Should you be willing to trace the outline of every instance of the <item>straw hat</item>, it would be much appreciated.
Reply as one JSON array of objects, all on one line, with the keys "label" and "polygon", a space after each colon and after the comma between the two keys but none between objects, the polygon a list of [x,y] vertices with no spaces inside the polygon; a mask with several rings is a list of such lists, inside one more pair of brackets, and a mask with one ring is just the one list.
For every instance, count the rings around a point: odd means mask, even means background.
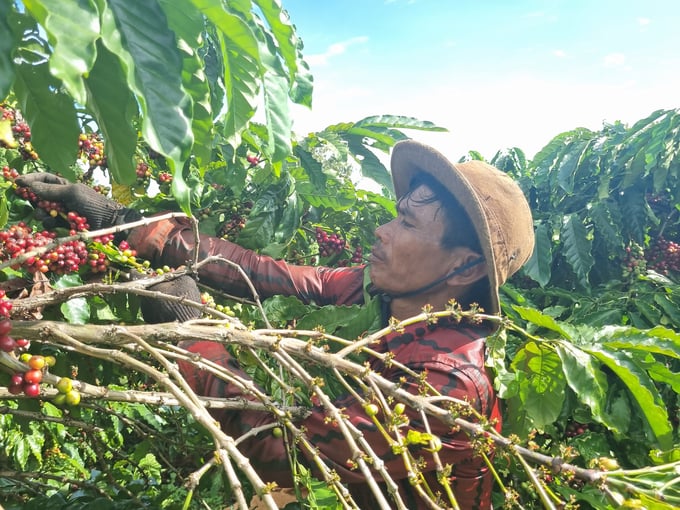
[{"label": "straw hat", "polygon": [[482,161],[471,161],[453,164],[437,150],[414,140],[405,140],[394,145],[391,160],[392,176],[397,199],[408,192],[410,182],[415,175],[421,172],[429,173],[450,192],[466,211],[478,236],[486,264],[491,294],[491,310],[485,310],[496,315],[500,310],[499,287],[527,261],[532,254],[534,246],[534,232],[531,212],[522,190],[509,175]]}]

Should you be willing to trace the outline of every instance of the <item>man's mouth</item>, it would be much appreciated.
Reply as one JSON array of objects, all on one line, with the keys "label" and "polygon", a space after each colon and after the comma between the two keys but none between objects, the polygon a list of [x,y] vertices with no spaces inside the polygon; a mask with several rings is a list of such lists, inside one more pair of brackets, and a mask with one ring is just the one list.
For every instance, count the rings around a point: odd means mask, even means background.
[{"label": "man's mouth", "polygon": [[380,252],[374,248],[374,249],[371,250],[369,258],[369,262],[381,262],[385,259],[384,258]]}]

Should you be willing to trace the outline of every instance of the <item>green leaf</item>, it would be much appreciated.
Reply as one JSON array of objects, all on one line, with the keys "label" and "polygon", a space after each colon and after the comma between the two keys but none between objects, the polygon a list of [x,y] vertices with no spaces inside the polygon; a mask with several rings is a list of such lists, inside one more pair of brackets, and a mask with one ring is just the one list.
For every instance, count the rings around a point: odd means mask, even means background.
[{"label": "green leaf", "polygon": [[224,9],[222,0],[191,0],[194,6],[201,11],[216,28],[222,56],[224,60],[224,82],[226,95],[224,129],[224,134],[230,144],[235,148],[240,144],[240,132],[245,128],[255,112],[259,94],[261,77],[260,64],[259,43],[250,26],[240,17]]},{"label": "green leaf", "polygon": [[292,84],[295,80],[299,70],[298,51],[299,41],[295,33],[295,29],[289,18],[288,13],[283,9],[280,0],[254,0],[254,2],[260,9],[264,17],[271,29],[271,33],[276,42],[276,46],[288,69],[288,81]]},{"label": "green leaf", "polygon": [[228,11],[224,6],[223,0],[190,0],[193,5],[205,15],[208,20],[230,41],[229,49],[237,53],[242,53],[256,60],[259,58],[259,44],[253,32],[246,22],[240,17]]},{"label": "green leaf", "polygon": [[564,219],[560,233],[563,244],[564,254],[567,260],[577,276],[580,282],[584,287],[588,287],[588,275],[590,270],[594,264],[594,260],[591,252],[592,242],[588,237],[588,231],[577,214],[568,214]]},{"label": "green leaf", "polygon": [[392,180],[389,172],[385,166],[375,154],[362,143],[363,139],[355,136],[347,137],[348,147],[354,158],[360,165],[361,172],[364,177],[372,180],[381,186],[388,193],[394,196]]},{"label": "green leaf", "polygon": [[506,392],[508,391],[504,384],[506,377],[514,378],[514,375],[509,375],[506,366],[505,360],[506,356],[507,336],[505,331],[499,329],[493,334],[488,336],[486,340],[487,355],[486,356],[486,364],[496,373],[496,382],[504,387],[499,392],[500,396],[501,391]]},{"label": "green leaf", "polygon": [[567,339],[571,338],[570,334],[566,331],[557,323],[553,317],[544,314],[534,308],[517,306],[516,304],[511,307],[521,316],[521,318],[536,325],[558,333],[562,337]]},{"label": "green leaf", "polygon": [[[323,327],[324,331],[330,334],[336,334],[338,329],[347,327],[353,323],[361,312],[362,307],[356,306],[345,306],[327,305],[312,311],[303,316],[300,316],[297,322],[297,328],[305,330],[311,330],[319,326]],[[367,329],[362,330],[353,335],[346,338],[355,338]]]},{"label": "green leaf", "polygon": [[560,359],[553,348],[546,343],[540,343],[529,341],[515,355],[511,366],[520,377],[519,382],[520,390],[519,395],[524,407],[524,411],[538,429],[554,422],[561,412],[565,397],[565,381]]},{"label": "green leaf", "polygon": [[238,239],[239,244],[244,247],[255,250],[263,248],[271,242],[275,230],[276,216],[276,210],[264,208],[257,210],[257,212],[254,207],[253,210],[249,216],[245,226],[239,234]]},{"label": "green leaf", "polygon": [[12,0],[0,0],[0,98],[6,98],[14,81],[15,73],[12,57],[14,48],[13,33],[7,21],[13,2]]},{"label": "green leaf", "polygon": [[409,429],[406,436],[405,441],[405,445],[429,445],[432,440],[434,436],[432,434],[425,432],[421,432],[417,430],[413,429]]},{"label": "green leaf", "polygon": [[335,184],[329,184],[324,191],[318,189],[310,183],[301,182],[296,184],[298,194],[305,199],[308,203],[314,207],[323,207],[337,211],[346,210],[355,204],[356,197],[351,190],[345,187],[341,187]]},{"label": "green leaf", "polygon": [[540,223],[535,229],[535,247],[531,257],[524,266],[524,270],[528,276],[542,286],[547,285],[551,278],[552,256],[552,249],[551,230],[549,226],[544,223]]},{"label": "green leaf", "polygon": [[228,41],[222,40],[222,50],[225,57],[225,85],[226,99],[225,103],[226,113],[224,123],[224,135],[228,142],[235,148],[240,144],[241,133],[253,116],[257,107],[260,90],[260,79],[259,62],[247,56],[231,50],[227,45]]},{"label": "green leaf", "polygon": [[624,249],[624,242],[619,225],[623,222],[616,202],[609,200],[605,200],[594,203],[590,211],[590,217],[592,218],[597,236],[603,240],[607,247],[608,251],[613,252]]},{"label": "green leaf", "polygon": [[622,230],[627,233],[630,237],[639,244],[643,245],[648,231],[649,209],[645,197],[644,189],[631,188],[619,197],[619,202],[622,216],[626,220],[621,226]]},{"label": "green leaf", "polygon": [[348,135],[351,135],[368,140],[373,140],[376,142],[371,145],[387,152],[397,141],[408,138],[399,132],[389,128],[383,128],[370,126],[368,127],[361,127],[356,124],[347,130]]},{"label": "green leaf", "polygon": [[341,338],[350,339],[356,339],[367,333],[371,333],[377,331],[382,327],[381,316],[370,306],[359,306],[355,314],[346,324],[339,326],[336,332]]},{"label": "green leaf", "polygon": [[301,51],[303,45],[301,41],[299,41],[297,52],[298,58],[298,71],[295,76],[295,80],[291,88],[290,95],[291,99],[297,104],[303,105],[311,108],[312,104],[313,82],[313,76],[307,63],[303,59]]},{"label": "green leaf", "polygon": [[638,492],[635,499],[638,499],[640,503],[640,508],[644,508],[646,510],[677,510],[677,504],[674,502],[666,502],[656,497],[650,495],[643,492]]},{"label": "green leaf", "polygon": [[290,321],[297,319],[309,313],[311,307],[302,303],[297,297],[277,295],[266,299],[263,304],[263,308],[267,317],[272,324],[278,324],[284,326]]},{"label": "green leaf", "polygon": [[514,147],[512,148],[498,151],[491,160],[490,163],[519,181],[527,168],[527,161],[525,153],[519,148]]},{"label": "green leaf", "polygon": [[32,16],[42,25],[47,33],[52,52],[49,62],[49,66],[53,75],[61,81],[78,104],[86,104],[86,92],[83,80],[94,64],[96,56],[95,43],[99,36],[99,16],[96,8],[91,0],[66,1],[60,0],[24,0],[23,3]]},{"label": "green leaf", "polygon": [[616,327],[604,328],[601,334],[597,335],[596,339],[599,344],[609,347],[613,350],[636,351],[644,353],[653,353],[673,358],[680,359],[680,334],[670,329],[660,326],[651,329],[643,330],[635,328]]},{"label": "green leaf", "polygon": [[[640,312],[640,316],[646,320],[647,325],[659,324],[661,320],[661,314],[658,308],[655,306],[653,296],[643,295],[636,298],[632,303],[636,309]],[[639,324],[633,323],[634,326],[642,327],[645,324],[641,323]]]},{"label": "green leaf", "polygon": [[185,89],[191,95],[193,102],[192,130],[194,137],[193,154],[200,168],[209,163],[211,157],[213,141],[214,125],[212,108],[210,100],[210,88],[203,70],[203,64],[195,52],[184,57],[184,64],[183,81]]},{"label": "green leaf", "polygon": [[13,134],[12,127],[12,121],[9,119],[0,119],[0,142],[4,148],[8,148],[15,149],[18,147],[18,143],[15,138]]},{"label": "green leaf", "polygon": [[424,121],[415,117],[388,115],[379,115],[377,116],[370,116],[356,122],[354,126],[364,128],[379,127],[395,129],[412,129],[421,131],[436,132],[447,132],[448,129],[437,125],[429,121]]},{"label": "green leaf", "polygon": [[[627,143],[621,151],[621,155],[617,158],[617,163],[623,166],[624,170],[622,177],[626,182],[623,189],[630,189],[631,182],[639,182],[642,180],[642,174],[644,170],[644,146],[646,145],[648,138],[648,134],[643,134],[644,140],[640,145],[640,140],[635,144]],[[634,181],[631,181],[629,176],[635,176]]]},{"label": "green leaf", "polygon": [[31,128],[33,146],[39,153],[40,157],[53,171],[58,172],[67,177],[74,177],[71,167],[75,162],[78,138],[80,131],[77,120],[75,107],[71,98],[62,92],[60,84],[50,74],[46,63],[33,65],[25,64],[18,66],[14,89],[25,119]]},{"label": "green leaf", "polygon": [[275,242],[286,246],[294,236],[302,221],[303,211],[304,211],[302,201],[298,197],[296,193],[292,193],[286,200],[283,206],[283,212],[274,232],[273,238]]},{"label": "green leaf", "polygon": [[267,121],[268,143],[265,147],[270,158],[275,162],[281,161],[291,153],[292,149],[291,141],[292,123],[289,106],[288,83],[285,73],[276,57],[276,47],[267,34],[264,35],[268,44],[261,46],[260,56],[261,62],[265,69],[263,78],[264,106],[264,111]]},{"label": "green leaf", "polygon": [[207,165],[210,161],[213,138],[213,116],[210,85],[204,70],[204,63],[196,50],[206,43],[203,39],[204,19],[200,12],[190,3],[178,2],[171,0],[160,0],[161,5],[166,13],[170,27],[181,41],[185,41],[179,48],[183,57],[182,80],[184,88],[190,95],[193,103],[192,130],[194,137],[193,155],[196,159],[200,170],[205,171],[202,165]]},{"label": "green leaf", "polygon": [[653,382],[648,375],[635,361],[628,353],[611,351],[598,347],[591,347],[585,350],[594,356],[611,370],[622,382],[628,389],[632,397],[637,403],[651,430],[662,448],[666,449],[672,447],[672,435],[673,431],[664,402]]},{"label": "green leaf", "polygon": [[667,384],[675,393],[680,394],[680,378],[677,373],[669,369],[669,367],[653,359],[651,362],[643,361],[641,362],[641,366],[643,366],[651,378],[652,379],[660,383]]},{"label": "green leaf", "polygon": [[609,457],[611,454],[611,446],[604,433],[589,431],[576,437],[570,442],[576,449],[580,457],[585,461],[603,456]]},{"label": "green leaf", "polygon": [[[42,411],[46,416],[51,417],[55,417],[59,418],[63,417],[64,413],[61,409],[57,407],[48,401],[42,401]],[[57,429],[61,432],[66,428],[61,424],[57,422]]]},{"label": "green leaf", "polygon": [[[542,149],[536,155],[532,161],[532,166],[536,168],[536,183],[539,185],[550,185],[550,187],[564,189],[559,183],[556,177],[556,169],[559,168],[559,162],[562,160],[564,153],[572,148],[574,141],[591,139],[596,135],[592,131],[582,128],[577,129],[560,134],[555,137]],[[567,184],[565,187],[570,188]]]},{"label": "green leaf", "polygon": [[670,299],[668,295],[663,294],[659,293],[655,293],[653,297],[654,301],[663,311],[667,315],[670,320],[670,323],[674,325],[680,325],[680,311],[675,303]]},{"label": "green leaf", "polygon": [[43,460],[42,453],[42,448],[44,444],[45,440],[43,435],[38,431],[34,431],[34,433],[25,435],[23,439],[27,449],[34,458],[38,461],[39,465],[42,465]]},{"label": "green leaf", "polygon": [[[128,84],[135,93],[143,113],[142,133],[152,148],[178,162],[184,161],[187,157],[193,141],[188,117],[191,101],[180,82],[182,63],[174,34],[168,27],[164,13],[156,1],[130,2],[123,0],[109,0],[110,11],[105,12],[115,17],[116,32],[103,39],[107,47],[122,60],[127,68]],[[109,21],[105,28],[114,29]]]},{"label": "green leaf", "polygon": [[142,113],[142,135],[152,149],[168,158],[168,165],[173,174],[172,190],[175,197],[185,213],[191,214],[189,189],[183,179],[184,161],[188,158],[193,142],[191,127],[191,97],[184,91],[181,81],[182,62],[174,34],[169,28],[164,13],[156,1],[130,2],[123,0],[108,0],[108,8],[102,14],[102,39],[107,48],[120,58],[127,75],[128,86],[134,93]]},{"label": "green leaf", "polygon": [[88,93],[87,107],[93,112],[106,143],[107,165],[116,183],[129,185],[136,182],[135,163],[134,158],[137,140],[137,132],[133,120],[137,113],[137,104],[129,89],[118,59],[100,43],[98,47],[98,57],[85,83]]},{"label": "green leaf", "polygon": [[88,302],[86,298],[73,298],[61,304],[60,309],[65,318],[69,323],[78,324],[86,324],[89,322],[90,314],[90,310]]},{"label": "green leaf", "polygon": [[9,203],[5,195],[3,193],[0,197],[0,228],[3,228],[7,224],[9,217]]},{"label": "green leaf", "polygon": [[[158,1],[165,14],[169,27],[175,34],[178,39],[184,41],[193,48],[198,48],[203,42],[203,31],[205,28],[205,22],[201,12],[195,6],[193,2],[189,1],[163,0]],[[180,48],[181,51],[186,51],[186,48]]]},{"label": "green leaf", "polygon": [[[116,315],[108,304],[100,297],[96,297],[92,298],[89,298],[89,303],[91,310],[91,316],[99,322],[106,323],[115,322],[121,320],[125,321],[125,319]],[[121,297],[126,298],[122,294]],[[113,295],[116,297],[119,295]]]},{"label": "green leaf", "polygon": [[150,453],[148,453],[139,461],[138,465],[146,477],[158,480],[162,479],[161,478],[161,473],[162,467],[154,455]]},{"label": "green leaf", "polygon": [[396,216],[396,203],[392,198],[371,192],[358,189],[356,192],[357,199],[367,203],[371,203],[375,204],[384,210],[390,220]]},{"label": "green leaf", "polygon": [[25,470],[28,460],[30,456],[30,448],[27,443],[26,436],[22,436],[16,444],[14,450],[14,460],[18,463],[22,470]]},{"label": "green leaf", "polygon": [[589,145],[589,141],[578,139],[567,145],[556,166],[557,170],[557,182],[560,187],[569,194],[573,193],[574,189],[574,182],[576,174],[576,170],[584,154]]},{"label": "green leaf", "polygon": [[607,396],[605,411],[607,418],[607,422],[612,428],[612,430],[620,430],[626,432],[630,430],[634,409],[636,405],[629,396],[629,393],[620,385],[616,385],[612,390],[610,385],[610,390]]},{"label": "green leaf", "polygon": [[[309,149],[298,144],[294,148],[294,153],[300,162],[299,168],[303,170],[311,184],[318,189],[325,189],[326,185],[326,176],[323,170],[321,163],[315,159]],[[305,180],[296,177],[296,185]]]},{"label": "green leaf", "polygon": [[557,342],[555,347],[561,361],[563,370],[567,383],[577,396],[580,401],[587,405],[596,420],[612,428],[614,424],[610,423],[603,411],[606,402],[608,385],[605,376],[591,355],[567,342]]},{"label": "green leaf", "polygon": [[[86,298],[72,298],[61,304],[60,309],[62,313],[68,322],[76,324],[88,324],[90,317],[90,310],[88,302]],[[54,284],[54,289],[60,289],[69,288],[82,285],[82,280],[78,274],[70,274],[59,277]]]}]

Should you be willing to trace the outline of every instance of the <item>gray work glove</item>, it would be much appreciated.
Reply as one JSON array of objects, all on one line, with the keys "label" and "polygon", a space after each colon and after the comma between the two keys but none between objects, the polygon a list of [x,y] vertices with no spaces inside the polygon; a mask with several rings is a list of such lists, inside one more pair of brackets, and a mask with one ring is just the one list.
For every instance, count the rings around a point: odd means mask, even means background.
[{"label": "gray work glove", "polygon": [[74,211],[86,218],[91,230],[97,230],[138,220],[143,217],[139,212],[128,208],[106,197],[84,184],[74,184],[63,178],[49,173],[32,173],[16,178],[17,185],[28,188],[32,191],[41,199],[62,203],[70,211]]},{"label": "gray work glove", "polygon": [[[177,321],[182,322],[198,318],[202,315],[199,309],[177,302],[164,299],[159,299],[143,296],[139,298],[142,315],[145,321],[149,323],[160,323]],[[175,279],[155,284],[147,289],[178,297],[183,297],[189,300],[201,303],[201,297],[199,289],[195,280],[190,275],[184,275]]]}]

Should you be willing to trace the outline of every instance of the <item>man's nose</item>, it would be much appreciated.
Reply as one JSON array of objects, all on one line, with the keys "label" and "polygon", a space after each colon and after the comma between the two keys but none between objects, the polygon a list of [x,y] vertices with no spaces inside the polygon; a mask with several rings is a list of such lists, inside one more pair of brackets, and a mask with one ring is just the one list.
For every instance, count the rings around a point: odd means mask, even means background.
[{"label": "man's nose", "polygon": [[392,222],[391,220],[390,222],[383,224],[376,228],[375,233],[375,237],[382,243],[384,243],[386,239],[388,234],[389,226]]}]

